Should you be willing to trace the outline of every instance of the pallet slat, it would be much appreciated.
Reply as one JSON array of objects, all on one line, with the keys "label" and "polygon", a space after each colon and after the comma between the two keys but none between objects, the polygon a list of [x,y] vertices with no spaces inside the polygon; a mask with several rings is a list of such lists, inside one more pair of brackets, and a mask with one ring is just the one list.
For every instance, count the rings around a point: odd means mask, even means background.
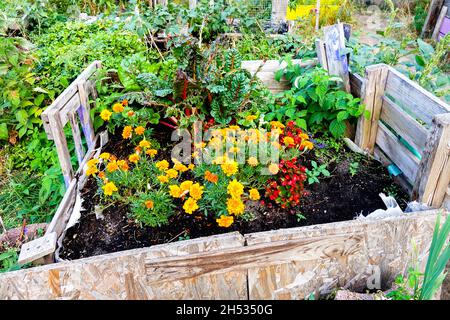
[{"label": "pallet slat", "polygon": [[412,146],[421,154],[425,147],[428,131],[421,125],[412,117],[405,112],[390,99],[386,96],[382,96],[383,102],[381,115],[380,119],[386,123],[408,142]]},{"label": "pallet slat", "polygon": [[389,72],[386,83],[385,93],[397,104],[428,125],[431,125],[432,120],[435,115],[450,112],[450,107],[446,103],[423,88],[418,84],[410,80],[405,76],[393,68],[389,68]]},{"label": "pallet slat", "polygon": [[414,182],[417,174],[419,164],[419,160],[410,152],[386,126],[379,122],[378,131],[376,139],[376,143],[380,148],[399,168],[412,184]]}]

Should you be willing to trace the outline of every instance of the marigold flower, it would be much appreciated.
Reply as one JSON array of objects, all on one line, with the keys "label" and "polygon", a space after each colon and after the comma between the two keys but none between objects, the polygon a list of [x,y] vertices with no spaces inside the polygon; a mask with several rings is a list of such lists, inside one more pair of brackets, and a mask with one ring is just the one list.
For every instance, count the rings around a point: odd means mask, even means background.
[{"label": "marigold flower", "polygon": [[195,165],[193,164],[189,164],[188,167],[189,170],[193,170],[195,167]]},{"label": "marigold flower", "polygon": [[146,208],[149,209],[153,209],[154,207],[154,202],[151,200],[147,200],[146,202],[145,200],[145,204],[144,202]]},{"label": "marigold flower", "polygon": [[110,196],[114,193],[112,192],[117,192],[118,190],[114,183],[113,182],[109,182],[102,186],[103,191],[104,189],[104,193],[106,196]]},{"label": "marigold flower", "polygon": [[301,145],[305,148],[310,150],[313,149],[314,146],[312,142],[310,141],[305,140],[303,141],[302,141]]},{"label": "marigold flower", "polygon": [[285,136],[283,140],[284,140],[285,147],[286,146],[288,146],[294,144],[294,142],[295,142],[293,138],[288,136]]},{"label": "marigold flower", "polygon": [[169,193],[172,197],[177,198],[181,197],[181,196],[183,192],[179,186],[175,185],[170,185],[169,188]]},{"label": "marigold flower", "polygon": [[100,154],[99,158],[106,160],[108,160],[110,157],[111,156],[110,153],[104,152]]},{"label": "marigold flower", "polygon": [[143,126],[139,126],[134,129],[136,130],[134,130],[137,135],[143,135],[145,131],[145,128]]},{"label": "marigold flower", "polygon": [[92,159],[87,162],[88,169],[89,168],[91,168],[95,166],[99,163],[99,160],[95,158]]},{"label": "marigold flower", "polygon": [[105,180],[106,176],[104,171],[98,173],[98,177],[103,180]]},{"label": "marigold flower", "polygon": [[200,183],[195,183],[190,187],[189,192],[190,196],[194,199],[197,200],[201,199],[203,192],[204,187],[199,184]]},{"label": "marigold flower", "polygon": [[188,167],[181,163],[176,163],[173,168],[176,170],[181,171],[179,172],[184,172],[189,170]]},{"label": "marigold flower", "polygon": [[147,149],[146,152],[146,154],[153,158],[157,153],[157,150],[155,149]]},{"label": "marigold flower", "polygon": [[165,172],[170,179],[173,179],[177,177],[178,176],[178,172],[174,169],[169,169],[165,171]]},{"label": "marigold flower", "polygon": [[114,104],[112,108],[115,113],[120,113],[124,111],[124,107],[121,103],[118,103]]},{"label": "marigold flower", "polygon": [[206,145],[206,143],[202,141],[203,142],[201,142],[194,144],[195,148],[197,148],[201,149],[205,147]]},{"label": "marigold flower", "polygon": [[157,179],[162,183],[167,183],[169,181],[169,177],[165,175],[160,175],[162,176],[158,176]]},{"label": "marigold flower", "polygon": [[189,197],[185,202],[183,206],[183,210],[184,209],[186,213],[191,214],[199,208],[198,204],[197,206],[197,201],[191,197]]},{"label": "marigold flower", "polygon": [[169,164],[167,160],[163,160],[158,162],[157,162],[155,166],[156,166],[156,168],[162,171],[164,171],[168,169],[169,168]]},{"label": "marigold flower", "polygon": [[245,206],[240,198],[236,198],[232,197],[227,200],[227,209],[230,214],[239,215],[243,213],[245,209]]},{"label": "marigold flower", "polygon": [[129,161],[133,163],[137,163],[139,159],[139,155],[135,153],[129,156]]},{"label": "marigold flower", "polygon": [[133,149],[135,149],[135,153],[138,154],[140,154],[142,150],[143,149],[139,146],[137,146]]},{"label": "marigold flower", "polygon": [[246,116],[246,118],[247,121],[252,121],[257,119],[257,116],[255,115],[250,115]]},{"label": "marigold flower", "polygon": [[236,125],[231,125],[233,126],[229,126],[229,129],[234,130],[240,130],[240,127]]},{"label": "marigold flower", "polygon": [[119,167],[117,163],[117,161],[113,160],[115,161],[112,161],[107,164],[106,168],[108,171],[109,172],[113,172],[119,169]]},{"label": "marigold flower", "polygon": [[250,166],[254,167],[258,165],[258,161],[256,157],[250,157],[247,161],[247,162]]},{"label": "marigold flower", "polygon": [[220,227],[227,227],[231,226],[234,221],[234,217],[233,216],[229,216],[221,215],[220,218],[216,219],[216,221]]},{"label": "marigold flower", "polygon": [[305,133],[302,133],[299,135],[302,140],[309,140],[309,136]]},{"label": "marigold flower", "polygon": [[126,99],[125,99],[122,101],[122,105],[125,106],[129,105],[128,104],[128,100]]},{"label": "marigold flower", "polygon": [[149,141],[145,140],[142,140],[141,142],[140,140],[139,147],[144,148],[150,148],[151,145]]},{"label": "marigold flower", "polygon": [[268,168],[269,172],[274,175],[278,173],[279,169],[279,168],[278,164],[272,163],[268,166]]},{"label": "marigold flower", "polygon": [[205,174],[205,179],[210,182],[215,183],[219,182],[218,181],[218,175],[215,174],[210,172],[211,171],[206,171]]},{"label": "marigold flower", "polygon": [[130,111],[126,114],[130,117],[132,116],[136,113],[134,111]]},{"label": "marigold flower", "polygon": [[226,155],[222,156],[219,156],[211,162],[214,164],[219,165],[229,162],[229,160]]},{"label": "marigold flower", "polygon": [[112,161],[117,160],[117,157],[113,155],[111,155],[109,160]]},{"label": "marigold flower", "polygon": [[231,196],[235,198],[239,198],[243,193],[244,189],[243,185],[235,179],[229,183],[227,189],[227,193],[231,195]]},{"label": "marigold flower", "polygon": [[258,190],[253,188],[249,190],[249,197],[250,199],[255,201],[260,199],[260,195]]},{"label": "marigold flower", "polygon": [[106,109],[105,109],[101,111],[100,116],[104,121],[109,121],[112,114],[113,113]]},{"label": "marigold flower", "polygon": [[132,127],[130,126],[125,126],[123,130],[122,135],[123,139],[131,139],[132,135]]},{"label": "marigold flower", "polygon": [[221,167],[223,171],[227,176],[231,176],[237,173],[238,169],[238,163],[234,161],[230,162],[224,163],[221,165]]},{"label": "marigold flower", "polygon": [[124,160],[119,160],[118,159],[117,164],[120,168],[120,169],[124,171],[128,171],[129,169],[128,163]]},{"label": "marigold flower", "polygon": [[182,191],[189,191],[191,186],[193,185],[193,181],[187,180],[185,181],[180,184],[180,189],[181,187]]},{"label": "marigold flower", "polygon": [[283,129],[285,127],[281,122],[277,121],[271,121],[270,124],[271,126],[276,128]]},{"label": "marigold flower", "polygon": [[97,167],[95,166],[93,167],[89,167],[86,171],[86,176],[90,176],[97,173],[98,171]]}]

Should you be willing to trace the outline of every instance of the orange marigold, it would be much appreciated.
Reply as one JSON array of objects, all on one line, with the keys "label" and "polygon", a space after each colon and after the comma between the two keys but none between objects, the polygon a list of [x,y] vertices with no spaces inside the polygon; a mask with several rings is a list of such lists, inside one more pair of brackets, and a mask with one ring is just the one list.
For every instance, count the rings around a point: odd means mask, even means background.
[{"label": "orange marigold", "polygon": [[123,130],[122,135],[123,139],[131,139],[132,135],[132,127],[130,126],[125,126]]}]

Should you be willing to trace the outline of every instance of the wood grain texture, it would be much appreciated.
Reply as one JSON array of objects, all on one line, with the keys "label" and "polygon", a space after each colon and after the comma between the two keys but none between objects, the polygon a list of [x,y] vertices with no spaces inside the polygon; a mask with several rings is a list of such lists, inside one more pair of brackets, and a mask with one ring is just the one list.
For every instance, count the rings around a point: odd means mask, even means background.
[{"label": "wood grain texture", "polygon": [[378,131],[376,139],[376,143],[380,148],[398,167],[403,173],[410,182],[414,182],[417,174],[419,163],[419,159],[412,154],[400,141],[386,126],[380,123],[378,127]]},{"label": "wood grain texture", "polygon": [[324,36],[325,50],[327,65],[327,69],[330,75],[335,75],[341,77],[343,81],[343,87],[345,91],[350,92],[349,69],[347,55],[341,53],[345,48],[345,42],[344,27],[342,23],[339,23],[334,25],[325,27],[323,29]]},{"label": "wood grain texture", "polygon": [[418,171],[417,177],[415,181],[413,192],[413,198],[423,202],[434,207],[439,207],[443,203],[447,189],[450,183],[450,113],[434,116],[432,127]]},{"label": "wood grain texture", "polygon": [[404,139],[421,154],[425,146],[428,134],[428,130],[407,113],[405,112],[388,97],[382,96],[383,102],[381,114],[380,119],[389,125],[399,135]]},{"label": "wood grain texture", "polygon": [[233,233],[126,251],[28,269],[0,275],[0,299],[248,299],[302,299],[311,293],[325,294],[338,286],[354,290],[364,288],[377,274],[382,285],[390,284],[396,275],[405,272],[414,260],[413,255],[417,254],[420,265],[425,262],[436,217],[437,209],[428,212],[412,213],[399,217],[376,220],[358,220],[248,234],[243,237],[237,233]]}]

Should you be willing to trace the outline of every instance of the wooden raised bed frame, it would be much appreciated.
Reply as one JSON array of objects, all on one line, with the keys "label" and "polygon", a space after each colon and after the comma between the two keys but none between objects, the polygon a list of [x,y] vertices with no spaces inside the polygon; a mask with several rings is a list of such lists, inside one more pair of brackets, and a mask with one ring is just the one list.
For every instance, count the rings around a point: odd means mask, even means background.
[{"label": "wooden raised bed frame", "polygon": [[[439,211],[446,215],[445,210],[434,209],[424,212],[410,213],[402,216],[375,220],[357,220],[241,235],[237,232],[97,256],[78,260],[55,263],[0,275],[0,299],[303,299],[312,294],[326,294],[338,286],[360,291],[370,284],[389,286],[397,274],[404,273],[415,259],[424,267],[436,217]],[[449,107],[386,65],[379,65],[368,68],[366,79],[350,73],[351,91],[362,98],[372,115],[371,120],[361,119],[358,125],[356,142],[363,149],[379,158],[386,164],[394,163],[404,172],[401,176],[417,197],[436,207],[441,207],[446,192],[449,201]],[[59,136],[65,123],[76,124],[76,115],[84,115],[89,109],[89,96],[96,97],[92,77],[100,65],[95,61],[43,114],[47,134],[55,141],[60,158],[69,155],[63,134]],[[79,193],[85,182],[84,171],[86,160],[99,153],[108,136],[103,133],[94,136],[89,118],[82,118],[86,140],[92,137],[88,151],[84,154],[76,149],[80,167],[74,174],[69,161],[61,161],[61,167],[66,166],[65,177],[68,189],[46,233],[56,235],[60,242]],[[422,161],[407,162],[402,156],[406,148],[393,138],[396,132],[413,145],[421,147]],[[411,131],[412,118],[398,106],[405,101],[412,109],[414,115],[430,126]],[[278,67],[276,62],[270,61],[261,70],[266,73],[274,72]],[[260,62],[248,62],[243,65],[251,72],[257,70]],[[268,74],[261,73],[263,82],[274,84]],[[392,131],[384,128],[383,120],[389,121]],[[395,104],[388,100],[390,93],[396,97]],[[81,134],[74,133],[74,139],[81,139]],[[37,258],[30,252],[30,260]],[[55,256],[49,255],[47,259],[53,260]]]}]

